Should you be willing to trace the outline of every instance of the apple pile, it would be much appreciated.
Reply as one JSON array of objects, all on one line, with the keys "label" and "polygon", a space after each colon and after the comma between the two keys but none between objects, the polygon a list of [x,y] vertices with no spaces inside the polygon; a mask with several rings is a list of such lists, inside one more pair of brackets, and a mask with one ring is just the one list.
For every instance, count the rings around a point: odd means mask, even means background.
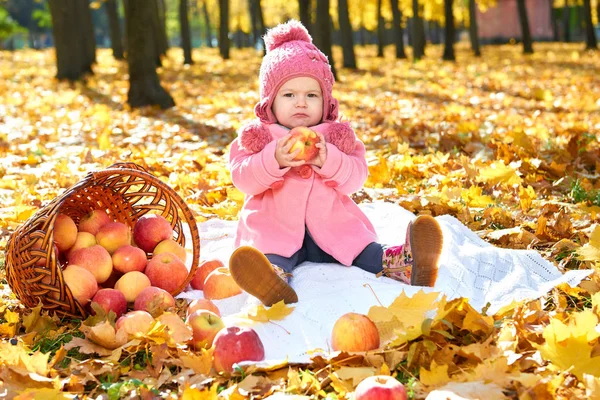
[{"label": "apple pile", "polygon": [[68,216],[64,214],[57,215],[54,225],[54,249],[60,260],[66,262],[66,268],[62,271],[64,280],[77,301],[84,307],[91,302],[98,302],[108,313],[111,309],[119,317],[127,311],[129,304],[134,310],[147,312],[151,315],[156,315],[169,308],[174,307],[175,301],[171,294],[185,282],[189,272],[185,264],[187,251],[173,239],[173,231],[170,224],[163,216],[156,214],[147,214],[139,218],[132,230],[127,224],[115,221],[103,209],[96,209],[81,218],[78,225]]}]

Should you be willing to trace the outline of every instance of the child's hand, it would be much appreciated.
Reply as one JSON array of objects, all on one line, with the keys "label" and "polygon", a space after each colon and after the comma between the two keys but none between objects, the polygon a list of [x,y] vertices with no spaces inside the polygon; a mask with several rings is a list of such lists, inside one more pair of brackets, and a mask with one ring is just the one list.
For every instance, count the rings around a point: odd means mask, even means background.
[{"label": "child's hand", "polygon": [[308,163],[318,167],[321,168],[325,162],[327,158],[327,150],[326,143],[324,137],[321,133],[317,132],[315,133],[319,136],[320,142],[316,144],[316,147],[319,148],[319,152],[315,158]]},{"label": "child's hand", "polygon": [[305,164],[304,160],[295,161],[293,160],[300,151],[299,148],[290,154],[290,150],[294,143],[294,139],[290,141],[290,136],[289,134],[277,140],[275,152],[275,157],[280,167],[280,168],[293,167],[299,166]]}]

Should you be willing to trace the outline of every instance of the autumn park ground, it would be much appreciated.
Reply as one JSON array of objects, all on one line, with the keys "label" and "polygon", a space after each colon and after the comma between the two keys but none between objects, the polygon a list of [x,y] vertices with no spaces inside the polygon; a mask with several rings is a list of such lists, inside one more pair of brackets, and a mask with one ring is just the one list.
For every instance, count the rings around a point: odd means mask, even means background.
[{"label": "autumn park ground", "polygon": [[[14,394],[29,388],[22,398],[68,392],[115,398],[128,394],[214,399],[216,391],[227,390],[234,398],[251,392],[260,397],[279,392],[323,398],[346,398],[367,368],[396,375],[417,399],[448,383],[474,382],[480,398],[600,398],[600,304],[600,230],[595,231],[600,209],[600,52],[584,52],[582,44],[535,43],[535,55],[524,56],[519,45],[484,46],[482,58],[474,58],[465,44],[457,45],[457,63],[441,62],[441,46],[429,46],[422,61],[395,60],[390,46],[383,58],[376,58],[376,47],[357,48],[358,70],[341,69],[341,50],[334,48],[339,77],[333,93],[339,101],[342,118],[348,119],[367,147],[370,173],[365,189],[353,196],[355,201],[387,200],[417,213],[451,214],[490,243],[512,249],[534,248],[562,270],[592,268],[597,271],[577,288],[558,287],[542,299],[517,305],[492,316],[480,315],[463,303],[453,305],[444,322],[410,342],[366,357],[342,356],[332,360],[317,359],[312,364],[226,377],[210,374],[210,363],[194,352],[171,345],[166,339],[147,338],[112,359],[61,347],[74,337],[82,337],[80,321],[51,319],[42,311],[24,309],[12,293],[5,280],[4,253],[9,235],[39,209],[90,172],[120,161],[132,161],[145,167],[179,193],[201,222],[209,218],[235,219],[244,197],[232,185],[226,165],[228,146],[239,126],[253,117],[253,107],[258,99],[257,77],[261,53],[234,49],[230,60],[222,61],[216,49],[194,50],[195,65],[183,67],[181,51],[171,49],[158,74],[178,106],[165,111],[153,108],[131,109],[126,105],[128,85],[127,64],[115,61],[108,50],[100,50],[94,72],[84,83],[57,82],[53,51],[0,51],[0,288],[0,390]],[[465,313],[479,315],[478,324],[463,325]]]}]

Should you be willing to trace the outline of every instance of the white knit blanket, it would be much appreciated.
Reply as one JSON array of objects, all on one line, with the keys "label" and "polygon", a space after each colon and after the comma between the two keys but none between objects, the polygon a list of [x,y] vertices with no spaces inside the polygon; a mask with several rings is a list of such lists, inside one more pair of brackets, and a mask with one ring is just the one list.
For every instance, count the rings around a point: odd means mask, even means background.
[{"label": "white knit blanket", "polygon": [[[291,284],[298,294],[299,301],[291,314],[276,324],[255,322],[239,318],[260,302],[245,293],[228,299],[216,300],[227,325],[247,325],[256,330],[265,345],[267,365],[287,360],[291,363],[306,363],[318,351],[328,352],[332,327],[338,317],[348,312],[368,313],[370,306],[379,305],[377,298],[387,307],[403,290],[409,297],[422,288],[408,286],[384,277],[379,278],[356,267],[347,267],[337,264],[321,264],[305,262],[294,270]],[[452,216],[441,216],[436,218],[441,225],[444,237],[438,280],[434,288],[424,290],[444,293],[449,298],[466,297],[474,308],[480,310],[489,304],[488,315],[513,302],[538,298],[562,282],[574,286],[590,274],[591,270],[568,271],[564,275],[551,263],[542,258],[536,251],[500,249],[486,242]],[[404,243],[406,227],[416,216],[399,206],[383,202],[359,205],[375,226],[381,243],[395,245]],[[201,259],[220,258],[227,266],[229,257],[232,252],[236,222],[213,219],[199,225],[201,241]],[[191,290],[178,295],[184,298],[202,298],[202,292]]]}]

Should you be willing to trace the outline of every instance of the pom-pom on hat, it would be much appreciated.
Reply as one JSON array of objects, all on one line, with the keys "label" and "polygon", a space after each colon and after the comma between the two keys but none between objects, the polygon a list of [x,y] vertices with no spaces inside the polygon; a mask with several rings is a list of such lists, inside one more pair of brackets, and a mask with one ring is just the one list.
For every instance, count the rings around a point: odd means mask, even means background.
[{"label": "pom-pom on hat", "polygon": [[263,59],[260,69],[259,81],[260,85],[260,100],[255,107],[255,114],[263,123],[277,123],[276,119],[271,109],[273,102],[280,87],[290,79],[298,77],[311,77],[318,81],[321,87],[323,98],[323,121],[336,121],[338,114],[338,102],[332,95],[332,90],[334,78],[326,56],[312,43],[312,39],[305,27],[298,21],[290,19],[287,23],[278,25],[267,32],[264,38],[267,52]]}]

